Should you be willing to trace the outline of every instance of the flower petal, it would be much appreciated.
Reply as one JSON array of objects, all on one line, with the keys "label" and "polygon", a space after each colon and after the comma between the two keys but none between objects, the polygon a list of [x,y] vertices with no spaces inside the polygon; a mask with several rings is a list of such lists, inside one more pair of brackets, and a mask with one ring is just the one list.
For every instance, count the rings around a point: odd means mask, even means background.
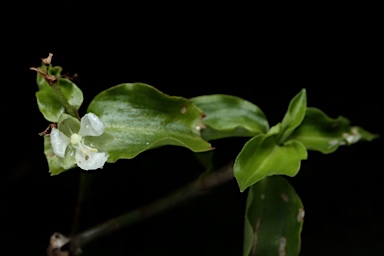
[{"label": "flower petal", "polygon": [[64,158],[59,158],[59,162],[62,167],[67,170],[72,168],[76,165],[75,156],[75,148],[74,148],[71,146],[69,146],[66,151]]},{"label": "flower petal", "polygon": [[104,133],[105,129],[105,125],[104,124],[96,115],[92,113],[88,113],[81,118],[81,124],[80,129],[78,133],[83,137],[88,136],[99,136]]},{"label": "flower petal", "polygon": [[70,142],[70,139],[60,131],[58,129],[54,128],[52,128],[50,135],[52,149],[55,154],[60,157],[63,158],[65,155],[66,148],[67,148]]},{"label": "flower petal", "polygon": [[100,152],[94,151],[96,150],[85,145],[82,145],[82,147],[77,149],[76,152],[75,157],[77,165],[82,169],[87,170],[94,170],[103,167],[109,156],[110,155],[106,152]]}]

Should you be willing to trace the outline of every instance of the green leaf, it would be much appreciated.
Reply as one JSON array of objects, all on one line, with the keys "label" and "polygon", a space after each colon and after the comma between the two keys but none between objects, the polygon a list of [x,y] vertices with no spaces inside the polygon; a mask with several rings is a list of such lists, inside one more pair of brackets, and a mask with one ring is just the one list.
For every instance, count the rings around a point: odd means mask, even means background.
[{"label": "green leaf", "polygon": [[59,78],[58,80],[60,84],[60,88],[68,101],[69,104],[77,111],[80,107],[83,101],[83,94],[81,90],[72,82],[70,80],[66,79]]},{"label": "green leaf", "polygon": [[270,135],[275,134],[279,134],[279,133],[281,129],[281,123],[279,123],[269,129],[267,133],[268,134],[272,134]]},{"label": "green leaf", "polygon": [[337,118],[333,119],[329,117],[323,112],[316,108],[307,108],[305,118],[299,127],[291,134],[290,139],[294,139],[303,143],[308,150],[312,150],[319,151],[325,154],[332,153],[341,145],[350,145],[362,140],[370,141],[378,137],[378,135],[373,134],[357,126],[350,126],[350,122],[347,118],[340,116]]},{"label": "green leaf", "polygon": [[63,161],[64,160],[55,155],[52,149],[51,142],[49,137],[44,137],[44,153],[46,157],[48,163],[49,171],[52,176],[57,175],[63,172],[76,167],[76,163],[73,163],[69,166],[65,166],[68,168],[64,168],[62,167]]},{"label": "green leaf", "polygon": [[88,108],[88,112],[92,112],[98,116],[104,123],[107,131],[113,135],[114,139],[107,149],[110,155],[108,162],[114,162],[120,159],[130,159],[142,152],[149,149],[166,145],[183,146],[195,152],[204,152],[212,149],[209,143],[201,138],[199,131],[205,127],[202,121],[203,113],[190,101],[181,97],[169,96],[161,92],[149,85],[141,83],[127,83],[112,87],[102,92],[95,97]]},{"label": "green leaf", "polygon": [[[41,74],[37,73],[37,84],[40,90],[36,94],[37,101],[39,110],[43,115],[45,119],[51,122],[57,122],[62,113],[65,111],[64,107],[60,101],[59,97],[56,94],[51,86],[46,82]],[[64,96],[67,100],[70,105],[77,111],[80,107],[83,101],[83,96],[82,92],[74,83],[67,79],[59,78],[58,79],[59,86]],[[48,70],[48,74],[53,75],[57,77],[61,75],[60,74],[62,69],[59,67],[52,67]],[[45,66],[42,66],[41,69],[45,71]]]},{"label": "green leaf", "polygon": [[250,187],[248,192],[244,226],[244,241],[243,256],[274,256],[278,255],[291,256],[298,256],[300,251],[301,243],[301,234],[304,218],[304,208],[301,200],[293,188],[286,179],[280,176],[273,176],[264,179],[258,183]]},{"label": "green leaf", "polygon": [[234,174],[241,192],[242,192],[248,187],[263,179],[264,177],[272,175],[281,174],[289,176],[294,176],[299,172],[301,161],[307,159],[307,151],[304,145],[300,142],[296,140],[290,140],[284,143],[283,145],[277,144],[277,134],[262,134],[254,137],[247,142],[237,157],[234,164]]},{"label": "green leaf", "polygon": [[43,115],[45,119],[51,122],[57,122],[62,113],[64,113],[64,108],[53,91],[52,89],[48,89],[44,90],[41,90],[36,93],[36,96],[39,110]]},{"label": "green leaf", "polygon": [[288,109],[282,121],[281,126],[281,130],[277,140],[279,145],[280,144],[284,143],[294,130],[300,125],[304,118],[305,114],[307,101],[306,98],[306,90],[302,89],[291,101],[289,105]]},{"label": "green leaf", "polygon": [[216,94],[214,95],[209,95],[192,98],[191,101],[197,105],[201,109],[202,109],[205,115],[204,122],[206,125],[206,129],[202,130],[202,137],[208,141],[223,138],[240,136],[247,137],[251,137],[261,133],[265,133],[269,128],[268,122],[264,114],[261,109],[252,103],[241,98],[229,95]]}]

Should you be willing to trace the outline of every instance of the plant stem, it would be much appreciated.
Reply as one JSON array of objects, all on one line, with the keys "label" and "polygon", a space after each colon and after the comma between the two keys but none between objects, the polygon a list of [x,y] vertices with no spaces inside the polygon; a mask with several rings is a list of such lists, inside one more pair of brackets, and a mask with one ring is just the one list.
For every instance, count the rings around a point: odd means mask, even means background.
[{"label": "plant stem", "polygon": [[95,240],[108,235],[118,230],[139,222],[160,213],[201,194],[206,190],[226,182],[234,178],[233,173],[233,164],[232,162],[217,170],[201,176],[194,181],[188,184],[184,187],[166,196],[132,211],[126,213],[111,219],[76,235],[72,237],[66,247],[68,246],[70,254],[75,255],[87,244]]},{"label": "plant stem", "polygon": [[71,232],[72,235],[75,235],[77,231],[78,232],[82,218],[83,215],[84,217],[84,207],[89,201],[90,194],[92,183],[93,185],[93,176],[87,173],[83,173],[80,173],[79,184],[79,190],[77,199],[76,204],[73,221]]}]

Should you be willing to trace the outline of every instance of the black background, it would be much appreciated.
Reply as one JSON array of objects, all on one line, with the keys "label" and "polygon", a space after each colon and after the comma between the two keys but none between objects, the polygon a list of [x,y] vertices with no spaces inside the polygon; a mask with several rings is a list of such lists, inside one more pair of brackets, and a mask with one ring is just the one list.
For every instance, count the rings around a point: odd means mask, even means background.
[{"label": "black background", "polygon": [[[54,177],[49,175],[43,149],[43,139],[37,135],[49,125],[37,109],[35,73],[28,68],[39,66],[41,59],[53,53],[53,64],[64,67],[63,73],[79,75],[75,83],[82,89],[85,99],[80,112],[84,114],[89,103],[99,92],[120,83],[131,82],[143,82],[152,85],[164,93],[188,98],[201,95],[221,93],[239,96],[256,104],[264,111],[270,124],[274,125],[282,119],[291,98],[303,88],[307,89],[308,106],[320,108],[331,117],[342,115],[350,119],[353,125],[358,125],[374,133],[383,134],[382,109],[382,47],[380,19],[372,6],[272,6],[268,8],[259,6],[146,6],[138,7],[117,5],[112,2],[97,6],[83,6],[70,2],[25,3],[21,10],[11,5],[12,18],[3,22],[2,42],[3,82],[2,105],[3,163],[0,177],[1,221],[2,225],[0,242],[2,255],[44,255],[51,234],[56,231],[69,234],[73,215],[80,170],[75,169]],[[362,142],[349,147],[343,147],[328,156],[311,151],[298,176],[289,179],[302,199],[306,212],[302,238],[302,255],[384,255],[382,246],[384,221],[381,206],[383,191],[382,137],[372,142]],[[242,255],[243,217],[246,193],[241,194],[234,180],[203,195],[154,218],[121,231],[117,234],[99,241],[91,248],[85,249],[91,255]],[[202,169],[189,150],[178,147],[165,147],[146,152],[131,160],[120,160],[115,164],[106,164],[105,169],[92,172],[94,184],[89,205],[85,210],[84,229],[160,197],[184,185],[201,174]],[[212,143],[217,153],[216,161],[219,166],[233,159],[247,139],[228,139]]]}]

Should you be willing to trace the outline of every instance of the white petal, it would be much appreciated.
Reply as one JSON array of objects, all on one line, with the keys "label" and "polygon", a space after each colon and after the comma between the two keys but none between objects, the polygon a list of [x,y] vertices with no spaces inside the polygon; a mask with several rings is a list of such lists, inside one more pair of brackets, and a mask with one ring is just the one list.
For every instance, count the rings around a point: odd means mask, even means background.
[{"label": "white petal", "polygon": [[65,155],[66,148],[67,148],[70,142],[70,139],[60,131],[58,129],[54,128],[52,128],[50,135],[52,149],[54,153],[58,156],[63,158]]},{"label": "white petal", "polygon": [[82,136],[99,136],[104,133],[105,129],[105,125],[103,123],[96,115],[92,113],[88,113],[81,118],[81,123],[80,130],[78,133]]},{"label": "white petal", "polygon": [[59,162],[62,167],[67,170],[75,166],[76,165],[75,156],[75,148],[69,146],[66,151],[65,157],[63,158],[59,158]]},{"label": "white petal", "polygon": [[82,148],[78,148],[76,151],[75,157],[77,165],[82,169],[87,170],[94,170],[103,167],[109,156],[110,155],[106,152],[96,152],[91,148],[87,146],[83,145],[82,144]]}]

